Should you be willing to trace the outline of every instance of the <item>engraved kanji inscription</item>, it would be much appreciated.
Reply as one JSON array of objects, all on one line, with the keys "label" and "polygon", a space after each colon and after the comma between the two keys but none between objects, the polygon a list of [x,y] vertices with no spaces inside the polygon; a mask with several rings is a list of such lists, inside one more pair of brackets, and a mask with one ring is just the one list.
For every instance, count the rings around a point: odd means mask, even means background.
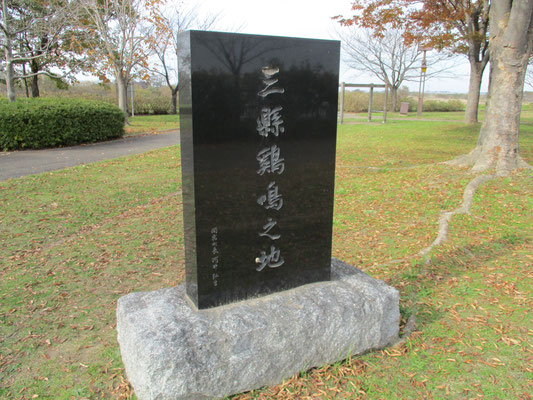
[{"label": "engraved kanji inscription", "polygon": [[257,125],[256,129],[261,136],[267,137],[271,134],[275,136],[279,136],[279,134],[284,132],[283,122],[280,112],[283,108],[280,106],[273,108],[265,107],[261,109],[261,113],[259,118],[257,120]]},{"label": "engraved kanji inscription", "polygon": [[280,250],[276,249],[275,246],[270,246],[270,253],[267,254],[265,251],[261,251],[261,255],[255,259],[258,265],[256,268],[257,271],[261,271],[266,267],[272,268],[276,268],[284,264],[284,260],[280,254]]},{"label": "engraved kanji inscription", "polygon": [[259,163],[259,170],[256,172],[260,175],[264,175],[264,173],[275,173],[279,174],[283,173],[285,168],[284,159],[280,157],[280,149],[277,145],[272,145],[272,146],[265,148],[260,151],[256,157]]},{"label": "engraved kanji inscription", "polygon": [[278,84],[278,79],[272,77],[279,72],[279,68],[275,67],[263,67],[262,72],[265,78],[263,82],[266,86],[257,94],[264,98],[270,94],[277,93],[281,94],[285,92],[284,88],[277,87],[273,87],[277,82]]},{"label": "engraved kanji inscription", "polygon": [[275,180],[268,185],[266,194],[261,196],[257,199],[257,203],[264,206],[267,209],[271,209],[280,210],[283,205],[283,201],[282,196],[279,192],[278,186],[276,185]]},{"label": "engraved kanji inscription", "polygon": [[266,224],[264,225],[263,226],[263,232],[259,232],[259,236],[266,237],[271,238],[269,239],[276,240],[278,239],[282,236],[278,234],[271,234],[270,232],[277,223],[276,221],[269,217]]}]

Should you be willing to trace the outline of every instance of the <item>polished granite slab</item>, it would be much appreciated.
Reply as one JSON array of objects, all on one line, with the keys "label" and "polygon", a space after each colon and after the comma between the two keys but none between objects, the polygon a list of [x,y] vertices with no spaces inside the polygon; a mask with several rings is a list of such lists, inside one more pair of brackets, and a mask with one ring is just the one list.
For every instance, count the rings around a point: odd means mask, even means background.
[{"label": "polished granite slab", "polygon": [[338,79],[340,44],[336,41],[197,31],[188,31],[180,35],[179,89],[187,295],[199,309],[207,308],[283,290],[313,282],[330,280],[330,273],[338,93]]}]

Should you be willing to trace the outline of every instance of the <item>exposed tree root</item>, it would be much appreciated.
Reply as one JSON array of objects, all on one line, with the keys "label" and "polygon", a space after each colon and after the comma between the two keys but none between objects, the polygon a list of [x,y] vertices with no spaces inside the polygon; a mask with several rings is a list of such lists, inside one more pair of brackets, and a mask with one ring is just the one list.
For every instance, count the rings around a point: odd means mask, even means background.
[{"label": "exposed tree root", "polygon": [[473,155],[474,150],[466,154],[462,154],[451,160],[446,161],[442,162],[442,164],[460,167],[470,167],[473,165],[474,161],[474,153]]},{"label": "exposed tree root", "polygon": [[518,156],[518,160],[517,165],[518,163],[518,168],[523,169],[533,169],[533,166],[529,165],[522,157]]},{"label": "exposed tree root", "polygon": [[475,193],[480,186],[487,182],[500,176],[499,174],[492,174],[490,175],[480,175],[474,178],[465,188],[463,195],[463,201],[461,206],[452,211],[446,212],[442,214],[439,220],[439,225],[437,237],[430,245],[414,255],[401,259],[391,260],[385,263],[374,265],[371,267],[380,267],[388,265],[396,264],[410,260],[416,257],[425,257],[425,263],[428,264],[430,260],[429,254],[432,249],[440,245],[446,241],[449,229],[449,225],[453,216],[457,214],[469,214]]},{"label": "exposed tree root", "polygon": [[449,228],[449,224],[453,216],[457,214],[469,214],[475,192],[480,186],[489,181],[496,178],[498,175],[492,174],[494,175],[481,175],[474,178],[466,187],[463,194],[463,201],[460,207],[452,211],[443,213],[439,220],[439,226],[437,238],[433,242],[433,243],[418,253],[417,256],[426,256],[426,262],[430,261],[428,255],[433,248],[442,244],[447,238]]},{"label": "exposed tree root", "polygon": [[[446,212],[442,214],[439,220],[439,225],[437,237],[432,244],[415,254],[402,259],[395,259],[384,263],[373,265],[372,267],[379,267],[396,264],[410,260],[417,257],[424,257],[427,265],[430,259],[429,254],[432,249],[440,245],[446,241],[451,220],[454,215],[459,214],[469,214],[475,192],[480,186],[489,181],[498,177],[507,176],[515,169],[498,168],[497,159],[489,165],[477,166],[477,168],[472,168],[471,173],[482,171],[492,168],[494,174],[489,174],[479,175],[469,182],[464,191],[463,196],[463,201],[460,207],[452,211]],[[438,163],[439,164],[450,165],[460,167],[471,167],[477,163],[478,154],[474,148],[470,153],[461,155],[451,160]],[[524,159],[518,156],[517,161],[517,169],[533,169]],[[380,170],[385,167],[349,167],[352,168],[362,168],[372,170]],[[410,167],[388,168],[389,169],[407,169],[419,167],[420,166],[408,166]]]},{"label": "exposed tree root", "polygon": [[481,150],[476,148],[467,154],[463,154],[451,160],[443,162],[443,164],[461,167],[470,167],[472,168],[470,172],[474,174],[487,171],[494,167],[496,171],[496,175],[501,176],[507,176],[512,171],[516,169],[533,169],[533,167],[526,162],[522,157],[518,156],[516,159],[516,165],[512,162],[506,161],[505,159],[496,157],[490,158],[484,158],[480,156]]}]

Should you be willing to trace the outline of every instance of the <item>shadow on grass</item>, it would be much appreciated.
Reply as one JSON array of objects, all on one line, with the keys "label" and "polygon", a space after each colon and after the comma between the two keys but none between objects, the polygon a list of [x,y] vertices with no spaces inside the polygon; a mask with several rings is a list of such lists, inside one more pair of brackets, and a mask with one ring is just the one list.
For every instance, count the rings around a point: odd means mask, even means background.
[{"label": "shadow on grass", "polygon": [[[530,244],[532,239],[522,234],[515,233],[504,235],[496,240],[487,241],[477,245],[458,248],[439,254],[432,259],[430,264],[426,265],[422,259],[414,260],[409,264],[405,263],[403,268],[388,279],[388,283],[400,290],[400,308],[401,320],[400,333],[411,315],[416,314],[417,330],[421,330],[426,326],[443,317],[443,312],[438,310],[430,300],[434,292],[438,289],[442,289],[449,284],[451,278],[459,278],[468,272],[477,269],[483,265],[499,258],[512,257],[515,246]],[[474,296],[475,294],[465,289],[464,296]]]}]

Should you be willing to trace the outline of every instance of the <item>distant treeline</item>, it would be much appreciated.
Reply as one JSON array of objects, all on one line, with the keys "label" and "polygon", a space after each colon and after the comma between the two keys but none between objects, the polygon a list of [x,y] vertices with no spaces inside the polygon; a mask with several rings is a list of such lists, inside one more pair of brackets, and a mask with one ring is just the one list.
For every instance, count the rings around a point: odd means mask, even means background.
[{"label": "distant treeline", "polygon": [[[69,85],[63,82],[59,83],[43,75],[40,79],[40,91],[41,97],[62,97],[105,101],[117,105],[117,95],[115,85],[111,83],[79,82]],[[136,115],[146,115],[169,114],[171,110],[171,96],[170,89],[165,85],[151,85],[144,82],[134,84],[134,111]],[[464,111],[465,107],[467,94],[459,93],[425,93],[424,111]],[[369,103],[369,91],[355,90],[345,90],[345,112],[367,112]],[[409,103],[409,112],[416,111],[419,93],[409,92],[408,88],[404,87],[398,91],[397,112],[401,103],[405,102]],[[372,110],[383,111],[384,91],[374,91]],[[18,98],[26,97],[30,95],[18,81],[17,94]],[[524,102],[533,102],[533,92],[524,92]],[[0,97],[4,96],[5,90],[4,85],[0,82]],[[128,109],[131,115],[131,95],[128,95]],[[482,94],[480,102],[486,102],[486,94]],[[389,112],[391,105],[391,99],[389,95]]]},{"label": "distant treeline", "polygon": [[[115,85],[111,83],[79,82],[71,85],[61,82],[57,82],[44,76],[39,80],[40,94],[42,98],[51,97],[72,98],[103,101],[108,103],[117,104],[117,93]],[[153,86],[143,82],[134,84],[134,113],[141,115],[169,114],[171,110],[171,96],[170,89],[166,86]],[[16,89],[18,98],[28,97],[32,95],[26,92],[25,87],[19,83]],[[1,97],[5,97],[5,85],[0,84],[0,89]],[[128,109],[131,115],[131,95],[128,91]]]}]

